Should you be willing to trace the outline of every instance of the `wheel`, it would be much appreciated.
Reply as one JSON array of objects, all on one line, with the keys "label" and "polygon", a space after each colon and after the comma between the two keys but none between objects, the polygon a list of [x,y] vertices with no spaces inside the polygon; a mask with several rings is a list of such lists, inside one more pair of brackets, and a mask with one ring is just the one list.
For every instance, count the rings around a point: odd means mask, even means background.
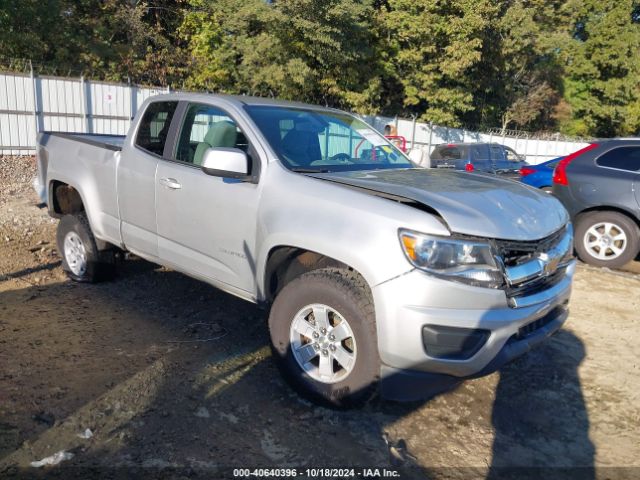
[{"label": "wheel", "polygon": [[640,231],[634,221],[621,213],[610,211],[594,211],[579,216],[576,223],[575,248],[580,259],[586,263],[613,268],[618,268],[633,260],[638,253],[640,241]]},{"label": "wheel", "polygon": [[286,380],[302,395],[316,402],[339,408],[359,405],[367,401],[375,391],[379,379],[380,367],[373,302],[368,289],[361,277],[349,270],[326,268],[305,273],[288,283],[276,297],[269,316],[269,327],[274,357]]},{"label": "wheel", "polygon": [[62,266],[72,280],[80,282],[96,282],[111,279],[115,273],[115,257],[113,251],[99,251],[85,213],[71,215],[66,215],[62,217],[58,225],[56,238],[58,249],[62,258]]},{"label": "wheel", "polygon": [[545,187],[541,187],[540,189],[545,192],[551,194],[553,190],[551,186],[543,186]]}]

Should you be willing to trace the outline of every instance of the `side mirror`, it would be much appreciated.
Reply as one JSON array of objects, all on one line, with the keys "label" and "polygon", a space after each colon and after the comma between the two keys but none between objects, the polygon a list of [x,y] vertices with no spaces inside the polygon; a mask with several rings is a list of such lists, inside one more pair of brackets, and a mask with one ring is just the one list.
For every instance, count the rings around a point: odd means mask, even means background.
[{"label": "side mirror", "polygon": [[204,152],[201,168],[207,175],[229,178],[242,179],[246,179],[249,174],[249,159],[245,152],[239,149],[218,147],[219,148],[209,148]]}]

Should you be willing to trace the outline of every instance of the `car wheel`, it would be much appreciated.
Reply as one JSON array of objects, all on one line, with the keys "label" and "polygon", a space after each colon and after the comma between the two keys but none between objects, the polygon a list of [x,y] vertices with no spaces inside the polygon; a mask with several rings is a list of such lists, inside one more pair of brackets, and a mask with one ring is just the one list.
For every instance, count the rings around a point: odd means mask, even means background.
[{"label": "car wheel", "polygon": [[58,225],[56,238],[58,249],[62,258],[62,266],[72,280],[79,282],[96,282],[111,279],[115,273],[115,257],[113,251],[99,251],[85,213],[71,215],[66,215],[62,217]]},{"label": "car wheel", "polygon": [[576,223],[575,248],[579,258],[586,263],[602,267],[618,268],[633,260],[638,253],[640,240],[640,230],[635,222],[621,213],[609,211],[597,211],[587,213],[579,216]]},{"label": "car wheel", "polygon": [[305,273],[288,283],[276,297],[269,316],[269,327],[274,357],[286,380],[302,395],[314,401],[333,407],[347,407],[359,405],[367,401],[375,391],[380,373],[380,362],[378,354],[374,307],[369,289],[359,275],[348,270],[328,268]]}]

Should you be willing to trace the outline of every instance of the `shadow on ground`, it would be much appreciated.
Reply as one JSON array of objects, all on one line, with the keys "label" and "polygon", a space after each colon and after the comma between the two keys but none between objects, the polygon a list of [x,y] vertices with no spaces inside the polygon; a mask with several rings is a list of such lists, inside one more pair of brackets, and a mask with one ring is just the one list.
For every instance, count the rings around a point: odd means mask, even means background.
[{"label": "shadow on ground", "polygon": [[[582,479],[591,474],[594,450],[588,436],[589,425],[577,370],[585,354],[580,340],[564,330],[546,344],[503,369],[495,391],[482,379],[473,381],[474,393],[463,433],[473,443],[475,429],[495,429],[493,444],[487,463],[476,468],[435,468],[431,465],[452,465],[457,456],[447,463],[447,446],[440,440],[452,426],[445,416],[433,417],[433,401],[400,405],[376,399],[361,410],[335,411],[313,405],[297,396],[282,380],[270,357],[265,311],[184,276],[141,261],[127,262],[118,281],[97,285],[80,285],[67,282],[0,292],[0,335],[4,343],[0,362],[8,367],[0,380],[2,411],[0,434],[0,471],[7,477],[39,474],[67,478],[146,476],[156,478],[233,478],[231,467],[344,467],[353,465],[397,469],[407,478],[501,478],[531,474],[531,478],[569,476],[579,472]],[[75,454],[74,458],[42,473],[25,465],[64,449]],[[460,395],[470,393],[464,388],[444,394],[438,406],[455,414],[459,408]],[[43,410],[58,419],[52,426],[35,423],[32,417]],[[76,436],[89,427],[95,435],[87,440]],[[411,418],[411,426],[403,430],[392,426]],[[426,426],[438,435],[415,433]],[[535,470],[530,467],[561,467],[554,471]],[[579,465],[586,470],[561,469]]]}]

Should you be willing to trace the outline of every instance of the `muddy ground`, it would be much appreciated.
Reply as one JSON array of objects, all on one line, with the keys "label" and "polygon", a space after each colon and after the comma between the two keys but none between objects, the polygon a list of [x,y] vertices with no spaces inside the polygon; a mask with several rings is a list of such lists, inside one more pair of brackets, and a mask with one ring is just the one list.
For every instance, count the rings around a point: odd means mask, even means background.
[{"label": "muddy ground", "polygon": [[[127,475],[133,470],[145,475],[214,478],[231,475],[226,467],[335,466],[358,465],[397,468],[406,478],[495,478],[507,473],[552,478],[569,473],[578,478],[632,478],[640,477],[640,346],[640,278],[638,264],[629,265],[631,272],[614,272],[579,266],[569,320],[561,332],[544,345],[495,374],[462,385],[425,403],[397,404],[376,400],[361,410],[339,412],[317,407],[297,397],[282,380],[271,361],[265,325],[267,312],[178,273],[138,260],[124,262],[114,282],[92,285],[70,283],[61,270],[55,246],[55,222],[39,207],[29,185],[33,174],[32,159],[0,159],[0,477],[38,473],[29,463],[63,450],[76,456],[45,472],[60,478]],[[93,436],[87,440],[77,435],[89,428]],[[548,471],[532,470],[528,467],[559,467]],[[502,467],[526,467],[511,471]]]}]

